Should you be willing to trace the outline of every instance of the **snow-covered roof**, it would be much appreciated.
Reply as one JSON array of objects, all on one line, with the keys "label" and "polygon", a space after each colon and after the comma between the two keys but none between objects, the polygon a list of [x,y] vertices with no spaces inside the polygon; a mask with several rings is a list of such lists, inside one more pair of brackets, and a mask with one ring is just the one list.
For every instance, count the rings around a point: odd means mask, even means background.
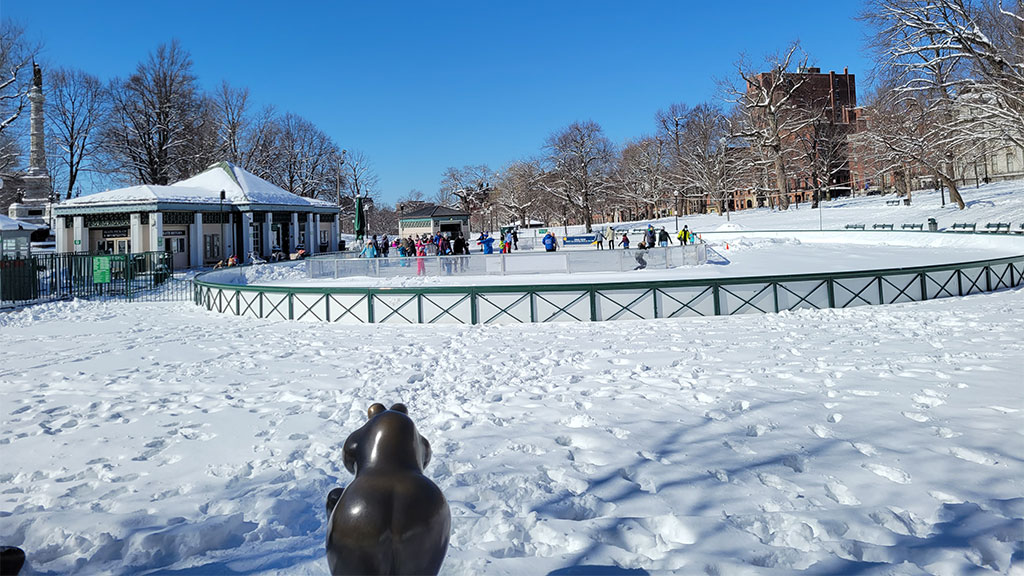
[{"label": "snow-covered roof", "polygon": [[8,217],[9,216],[0,215],[0,230],[6,231],[13,230],[20,230],[18,229],[29,231],[38,229],[44,227],[38,225]]},{"label": "snow-covered roof", "polygon": [[170,203],[199,204],[219,204],[221,191],[225,191],[225,205],[275,205],[324,208],[334,208],[333,204],[321,200],[302,197],[291,193],[229,162],[220,162],[209,167],[206,171],[171,185],[140,185],[117,189],[72,199],[61,203],[57,208],[129,204]]}]

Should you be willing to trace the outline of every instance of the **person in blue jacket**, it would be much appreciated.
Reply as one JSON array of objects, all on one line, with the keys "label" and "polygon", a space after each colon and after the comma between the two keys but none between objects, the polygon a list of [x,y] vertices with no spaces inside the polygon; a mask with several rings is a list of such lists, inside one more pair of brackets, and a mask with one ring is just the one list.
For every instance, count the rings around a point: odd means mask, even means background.
[{"label": "person in blue jacket", "polygon": [[377,250],[374,242],[368,241],[360,253],[360,258],[377,258]]},{"label": "person in blue jacket", "polygon": [[494,238],[490,237],[485,231],[479,238],[477,243],[482,246],[483,254],[493,254],[493,248]]},{"label": "person in blue jacket", "polygon": [[557,247],[557,240],[553,233],[548,232],[542,240],[545,250],[549,252],[556,251]]}]

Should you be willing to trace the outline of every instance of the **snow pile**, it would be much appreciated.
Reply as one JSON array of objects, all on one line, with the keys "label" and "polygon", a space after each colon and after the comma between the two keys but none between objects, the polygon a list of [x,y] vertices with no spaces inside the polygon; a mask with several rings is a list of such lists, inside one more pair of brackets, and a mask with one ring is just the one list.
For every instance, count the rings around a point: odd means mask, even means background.
[{"label": "snow pile", "polygon": [[715,231],[720,232],[729,232],[740,231],[744,230],[744,227],[736,223],[728,222],[716,228]]},{"label": "snow pile", "polygon": [[289,261],[276,263],[257,265],[242,268],[245,274],[245,283],[250,284],[263,284],[287,281],[303,280],[307,277],[305,261]]}]

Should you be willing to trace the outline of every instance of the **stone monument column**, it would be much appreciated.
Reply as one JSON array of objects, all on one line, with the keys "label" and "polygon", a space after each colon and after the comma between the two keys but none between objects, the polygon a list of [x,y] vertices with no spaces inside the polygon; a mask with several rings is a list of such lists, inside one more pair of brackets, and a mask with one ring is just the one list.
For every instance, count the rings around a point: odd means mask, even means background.
[{"label": "stone monument column", "polygon": [[27,176],[47,176],[44,137],[44,117],[43,106],[45,99],[42,92],[42,73],[38,65],[34,64],[34,71],[33,85],[28,94],[31,109],[30,116],[30,161]]}]

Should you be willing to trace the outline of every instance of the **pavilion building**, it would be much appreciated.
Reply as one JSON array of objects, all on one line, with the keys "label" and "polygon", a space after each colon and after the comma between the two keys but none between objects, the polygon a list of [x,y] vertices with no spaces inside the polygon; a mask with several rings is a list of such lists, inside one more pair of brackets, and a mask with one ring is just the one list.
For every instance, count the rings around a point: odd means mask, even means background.
[{"label": "pavilion building", "polygon": [[275,252],[294,253],[301,248],[310,254],[338,249],[338,206],[329,202],[295,195],[228,162],[219,162],[196,176],[170,185],[138,185],[80,197],[53,206],[56,252],[117,253],[156,251],[172,252],[175,269],[209,266],[234,255],[242,262],[250,261],[255,256],[267,259]]}]

